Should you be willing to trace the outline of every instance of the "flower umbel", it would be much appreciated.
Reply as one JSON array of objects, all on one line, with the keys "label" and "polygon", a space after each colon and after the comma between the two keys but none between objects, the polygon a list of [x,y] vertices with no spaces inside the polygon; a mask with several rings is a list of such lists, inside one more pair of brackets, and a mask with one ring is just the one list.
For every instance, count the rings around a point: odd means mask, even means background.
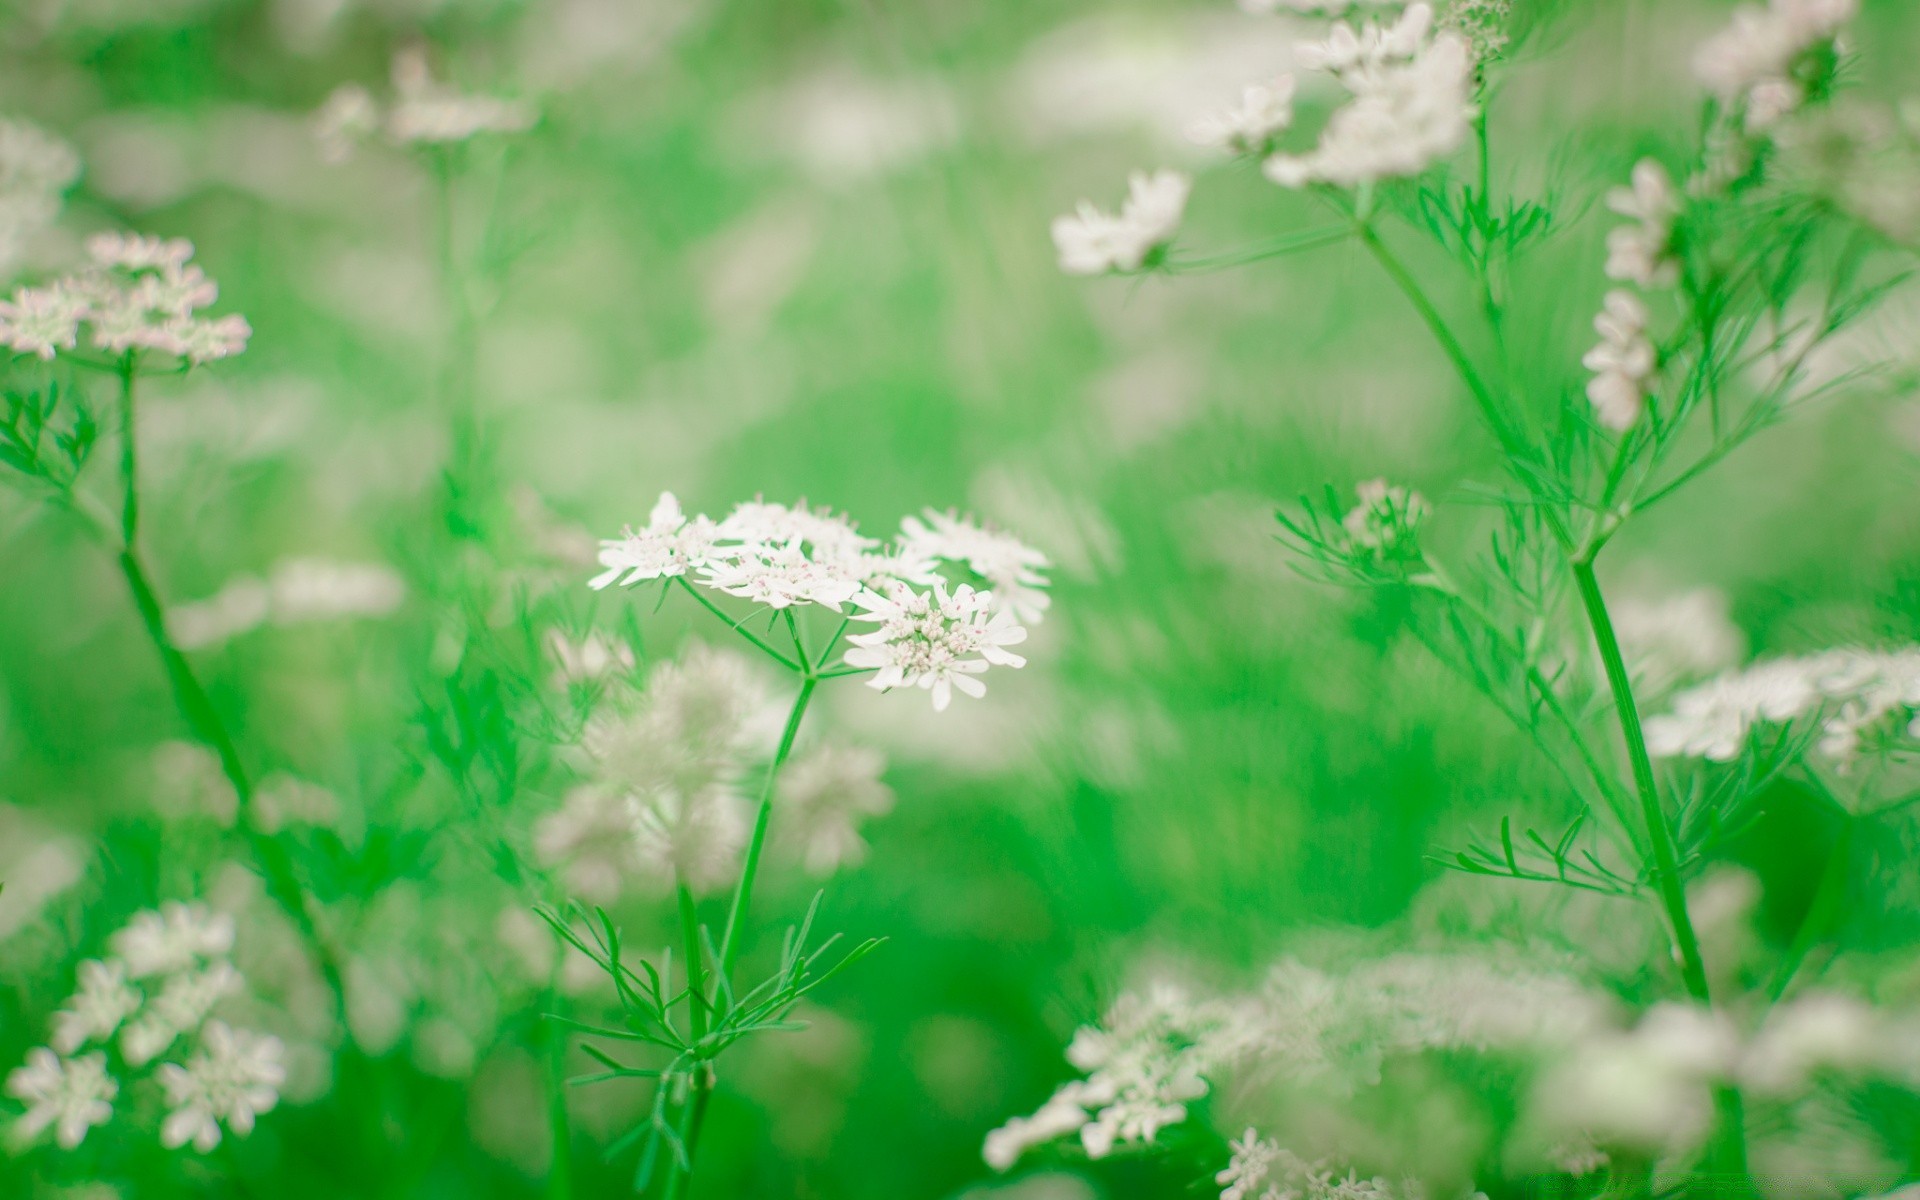
[{"label": "flower umbel", "polygon": [[850,636],[845,660],[850,666],[878,671],[868,685],[880,690],[916,686],[930,691],[936,712],[948,708],[954,688],[976,698],[985,694],[985,684],[976,677],[993,665],[1023,667],[1026,660],[1004,648],[1024,641],[1028,633],[1007,610],[994,614],[991,595],[964,585],[949,593],[943,583],[936,583],[930,592],[917,590],[894,581],[879,591],[864,591],[854,597],[855,619],[879,624],[873,632]]}]

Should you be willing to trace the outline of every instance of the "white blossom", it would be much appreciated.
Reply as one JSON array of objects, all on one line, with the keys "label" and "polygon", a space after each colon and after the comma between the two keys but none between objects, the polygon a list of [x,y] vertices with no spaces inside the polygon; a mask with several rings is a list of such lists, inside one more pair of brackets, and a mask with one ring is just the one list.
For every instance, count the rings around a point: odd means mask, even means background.
[{"label": "white blossom", "polygon": [[128,983],[126,964],[117,960],[86,960],[78,967],[79,988],[55,1016],[50,1045],[58,1054],[71,1055],[89,1043],[107,1041],[143,1003],[141,992]]},{"label": "white blossom", "polygon": [[1430,505],[1420,493],[1404,487],[1390,484],[1385,479],[1374,479],[1357,485],[1358,504],[1343,516],[1342,526],[1353,545],[1367,552],[1390,555],[1415,550],[1418,528],[1431,513]]},{"label": "white blossom", "polygon": [[211,1152],[222,1140],[221,1124],[239,1138],[251,1134],[258,1116],[274,1108],[286,1076],[281,1042],[274,1037],[231,1028],[223,1022],[211,1021],[202,1032],[202,1049],[184,1065],[164,1063],[157,1072],[170,1110],[161,1127],[161,1143],[170,1149],[190,1144],[201,1153]]},{"label": "white blossom", "polygon": [[79,326],[88,313],[88,302],[84,296],[66,286],[55,285],[47,288],[22,288],[17,290],[10,301],[0,301],[0,341],[18,353],[35,355],[44,360],[51,360],[61,350],[76,348]]},{"label": "white blossom", "polygon": [[221,958],[230,953],[234,942],[234,923],[230,916],[214,913],[204,905],[169,902],[157,909],[140,912],[110,940],[113,950],[126,963],[128,976],[135,979],[156,975],[170,975],[196,968],[206,961]]},{"label": "white blossom", "polygon": [[1643,159],[1633,167],[1630,186],[1612,190],[1606,199],[1609,209],[1634,221],[1609,232],[1606,276],[1617,281],[1632,282],[1644,288],[1669,288],[1679,281],[1680,267],[1673,248],[1674,224],[1681,211],[1681,196],[1664,168],[1653,159]]},{"label": "white blossom", "polygon": [[1759,725],[1782,725],[1803,717],[1816,720],[1821,734],[1819,750],[1846,767],[1862,753],[1870,735],[1912,741],[1920,732],[1915,726],[1915,712],[1920,709],[1920,648],[1889,651],[1839,649],[1811,656],[1767,661],[1719,677],[1675,696],[1670,712],[1647,719],[1646,732],[1649,750],[1659,757],[1699,757],[1722,762],[1735,759]]},{"label": "white blossom", "polygon": [[588,631],[578,642],[558,629],[548,629],[545,642],[549,655],[557,663],[552,684],[563,691],[569,685],[601,682],[628,674],[634,670],[636,663],[634,651],[627,642],[597,629]]},{"label": "white blossom", "polygon": [[402,147],[443,145],[468,141],[483,135],[521,133],[536,124],[537,112],[526,102],[458,91],[433,78],[425,56],[417,47],[396,53],[391,72],[393,99],[384,111],[369,91],[357,85],[346,85],[332,92],[312,120],[323,158],[334,163],[346,160],[355,144],[383,130],[388,140]]},{"label": "white blossom", "polygon": [[860,832],[860,824],[891,811],[895,795],[881,780],[886,764],[885,756],[871,749],[827,743],[785,764],[777,780],[775,795],[779,836],[794,858],[811,874],[822,876],[863,861],[867,848]]},{"label": "white blossom", "polygon": [[1177,171],[1162,170],[1151,173],[1136,171],[1129,176],[1129,193],[1117,215],[1105,213],[1084,199],[1073,213],[1055,218],[1050,230],[1058,253],[1060,268],[1067,273],[1088,275],[1139,270],[1175,237],[1191,190],[1191,178]]},{"label": "white blossom", "polygon": [[1798,64],[1811,50],[1832,40],[1857,11],[1857,0],[1773,0],[1765,7],[1747,4],[1736,11],[1729,26],[1702,45],[1694,57],[1695,76],[1726,106],[1745,106],[1744,121],[1749,132],[1763,132],[1805,99],[1793,75]]},{"label": "white blossom", "polygon": [[265,580],[246,575],[232,580],[209,598],[170,607],[166,614],[169,635],[182,650],[213,647],[270,623],[280,625],[352,617],[376,618],[389,615],[403,603],[408,592],[403,577],[383,564],[342,562],[317,558],[294,558],[276,564]]},{"label": "white blossom", "polygon": [[25,1064],[9,1074],[5,1091],[28,1108],[15,1124],[16,1135],[25,1140],[31,1140],[53,1127],[57,1144],[71,1151],[83,1142],[90,1129],[110,1121],[118,1084],[107,1071],[106,1055],[97,1052],[78,1059],[62,1059],[46,1047],[37,1047],[28,1053]]},{"label": "white blossom", "polygon": [[1316,182],[1348,187],[1388,178],[1416,175],[1463,144],[1471,131],[1474,63],[1469,43],[1451,31],[1434,32],[1432,7],[1415,3],[1390,26],[1371,21],[1357,29],[1343,22],[1335,25],[1326,41],[1301,46],[1296,59],[1303,68],[1332,73],[1353,97],[1330,117],[1314,149],[1304,154],[1277,153],[1268,158],[1263,169],[1270,180],[1292,189]]},{"label": "white blossom", "polygon": [[20,352],[47,358],[76,346],[79,327],[87,326],[91,347],[116,355],[145,350],[202,363],[243,352],[252,332],[245,319],[234,314],[211,321],[195,315],[218,298],[218,286],[190,261],[194,248],[186,240],[104,232],[87,239],[91,268],[40,288],[21,289],[0,310],[0,341]]},{"label": "white blossom", "polygon": [[853,599],[859,610],[852,619],[878,623],[874,632],[848,636],[847,665],[877,671],[869,686],[885,691],[897,687],[919,687],[930,691],[935,711],[945,711],[954,688],[977,698],[985,694],[985,685],[977,677],[993,665],[1022,667],[1026,660],[1004,648],[1024,641],[1028,633],[1007,609],[994,614],[991,596],[963,584],[950,594],[943,583],[936,583],[930,591],[917,590],[895,581],[879,592],[863,591]]},{"label": "white blossom", "polygon": [[1587,386],[1587,395],[1602,426],[1621,433],[1638,422],[1645,410],[1648,388],[1657,368],[1657,354],[1647,332],[1649,315],[1643,302],[1634,294],[1621,288],[1609,291],[1593,326],[1603,339],[1582,358],[1583,365],[1594,374]]},{"label": "white blossom", "polygon": [[80,161],[72,146],[23,120],[0,119],[0,281],[11,277],[33,239],[53,224],[65,193],[80,176]]},{"label": "white blossom", "polygon": [[[1051,564],[1046,555],[1009,533],[981,525],[970,517],[927,509],[923,519],[910,516],[903,519],[900,540],[904,553],[910,558],[924,558],[962,564],[987,585],[995,611],[1008,610],[1022,623],[1033,624],[1040,622],[1052,599],[1045,593]],[[931,582],[904,576],[909,583]]]},{"label": "white blossom", "polygon": [[641,529],[628,528],[619,539],[603,541],[598,562],[607,569],[588,584],[597,590],[617,583],[624,587],[655,578],[681,576],[706,564],[718,534],[715,524],[703,514],[689,522],[672,492],[663,492],[648,516],[648,524]]},{"label": "white blossom", "polygon": [[1293,119],[1293,99],[1297,84],[1292,76],[1283,75],[1269,82],[1250,85],[1244,89],[1238,102],[1221,111],[1198,118],[1189,127],[1188,136],[1199,145],[1228,149],[1242,154],[1260,154],[1271,151],[1274,138],[1290,126]]}]

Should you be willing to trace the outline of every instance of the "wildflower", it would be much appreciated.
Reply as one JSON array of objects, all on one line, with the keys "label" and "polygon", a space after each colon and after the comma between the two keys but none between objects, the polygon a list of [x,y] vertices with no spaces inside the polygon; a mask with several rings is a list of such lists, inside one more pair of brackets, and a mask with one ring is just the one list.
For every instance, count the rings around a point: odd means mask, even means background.
[{"label": "wildflower", "polygon": [[78,968],[79,988],[55,1017],[50,1045],[58,1054],[71,1055],[90,1042],[107,1040],[120,1028],[121,1024],[141,1006],[144,997],[128,983],[126,964],[117,960],[86,960]]},{"label": "wildflower", "polygon": [[1417,174],[1464,143],[1471,130],[1474,61],[1468,43],[1454,32],[1434,32],[1432,7],[1414,3],[1390,26],[1371,21],[1357,30],[1343,22],[1335,25],[1327,41],[1300,46],[1296,56],[1302,68],[1332,73],[1353,96],[1330,117],[1314,149],[1303,155],[1273,154],[1263,166],[1269,180],[1294,189],[1314,182],[1346,186]]},{"label": "wildflower", "polygon": [[1818,748],[1845,768],[1863,752],[1870,734],[1912,739],[1920,735],[1913,716],[1920,707],[1920,650],[1874,651],[1843,649],[1806,657],[1771,660],[1715,679],[1675,696],[1671,712],[1648,719],[1646,728],[1649,750],[1658,757],[1701,757],[1714,761],[1730,761],[1738,755],[1751,732],[1760,724],[1783,724],[1804,717],[1817,717],[1821,737]]},{"label": "wildflower", "polygon": [[1700,47],[1694,58],[1695,75],[1725,106],[1745,105],[1745,124],[1749,133],[1763,132],[1803,102],[1804,95],[1795,75],[1796,67],[1809,52],[1832,40],[1857,10],[1857,0],[1772,0],[1765,8],[1749,5],[1736,10],[1731,24]]},{"label": "wildflower", "polygon": [[56,285],[48,288],[21,288],[16,291],[11,301],[0,302],[0,341],[18,353],[35,355],[44,360],[51,360],[59,350],[72,350],[76,346],[79,326],[89,310],[86,299],[68,287]]},{"label": "wildflower", "polygon": [[780,813],[781,836],[807,871],[822,877],[844,866],[856,865],[865,858],[866,846],[858,827],[863,820],[883,815],[893,808],[894,794],[881,780],[887,761],[875,750],[828,744],[785,765],[777,780],[775,801]]},{"label": "wildflower", "polygon": [[869,685],[880,690],[913,685],[930,691],[935,711],[945,711],[954,688],[977,698],[985,694],[985,685],[975,677],[994,665],[1021,667],[1026,661],[1004,648],[1024,641],[1028,633],[1007,610],[991,615],[992,597],[963,584],[950,594],[944,584],[936,584],[929,593],[896,582],[885,586],[884,592],[862,591],[853,601],[861,610],[852,619],[879,623],[879,628],[869,633],[849,636],[845,660],[850,666],[878,671]]},{"label": "wildflower", "polygon": [[765,543],[742,544],[702,566],[703,581],[709,586],[777,610],[798,604],[816,603],[837,610],[860,591],[863,582],[844,561],[809,554],[798,537],[781,544]]},{"label": "wildflower", "polygon": [[243,979],[230,963],[217,960],[202,971],[181,973],[170,978],[146,1011],[128,1025],[122,1039],[122,1053],[130,1065],[137,1067],[153,1060],[170,1047],[177,1038],[197,1032],[220,1000],[242,989]]},{"label": "wildflower", "polygon": [[165,617],[171,638],[181,649],[198,649],[217,645],[269,623],[282,625],[345,617],[379,617],[392,613],[405,600],[406,582],[390,568],[380,564],[345,563],[315,558],[296,558],[277,564],[266,580],[243,576],[230,582],[208,599],[170,607]]},{"label": "wildflower", "polygon": [[8,1075],[6,1093],[26,1104],[27,1110],[14,1125],[18,1137],[28,1141],[53,1127],[57,1144],[68,1151],[79,1146],[93,1127],[105,1124],[112,1117],[112,1102],[118,1092],[118,1084],[107,1071],[106,1055],[97,1052],[78,1059],[62,1059],[48,1048],[39,1047],[29,1051],[25,1064]]},{"label": "wildflower", "polygon": [[235,927],[231,917],[213,913],[203,905],[169,902],[154,910],[140,912],[110,940],[115,953],[126,962],[129,977],[136,979],[194,969],[203,961],[223,957],[232,951]]},{"label": "wildflower", "polygon": [[1699,588],[1664,597],[1624,595],[1611,603],[1613,623],[1634,679],[1645,694],[1663,693],[1682,680],[1697,678],[1727,668],[1745,655],[1745,637],[1730,619],[1727,595],[1713,588]]},{"label": "wildflower", "polygon": [[689,523],[673,493],[664,491],[649,515],[647,527],[637,531],[629,527],[620,539],[603,541],[598,562],[608,570],[590,580],[589,586],[599,590],[616,583],[626,587],[650,579],[685,575],[690,571],[706,564],[718,532],[713,522],[702,514]]},{"label": "wildflower", "polygon": [[1194,121],[1188,131],[1191,140],[1203,146],[1220,147],[1244,154],[1263,154],[1272,150],[1274,138],[1289,127],[1293,119],[1292,101],[1296,88],[1295,79],[1284,75],[1270,82],[1246,86],[1238,103],[1218,113],[1208,115]]},{"label": "wildflower", "polygon": [[29,241],[52,224],[59,210],[63,193],[80,177],[80,159],[70,145],[25,121],[0,118],[0,279],[8,278],[21,259]]},{"label": "wildflower", "polygon": [[1608,255],[1605,271],[1610,279],[1637,284],[1644,288],[1669,288],[1679,281],[1680,266],[1673,247],[1674,224],[1681,210],[1680,195],[1663,167],[1653,159],[1643,159],[1633,167],[1630,187],[1613,189],[1606,199],[1611,210],[1636,222],[1612,230],[1607,239]]},{"label": "wildflower", "polygon": [[1018,620],[1030,624],[1040,622],[1051,599],[1042,589],[1048,587],[1046,572],[1052,564],[1043,553],[1010,534],[978,524],[969,517],[927,509],[923,519],[910,516],[902,520],[901,544],[907,555],[963,564],[984,582],[993,599],[994,611],[1010,610]]},{"label": "wildflower", "polygon": [[749,831],[749,820],[737,791],[717,781],[710,786],[696,790],[666,789],[628,794],[622,798],[630,825],[635,860],[640,870],[656,880],[681,882],[698,895],[724,890],[734,880]]},{"label": "wildflower", "polygon": [[1015,1117],[986,1135],[982,1150],[983,1160],[995,1171],[1007,1171],[1030,1150],[1076,1132],[1086,1124],[1088,1117],[1086,1110],[1068,1098],[1056,1095],[1029,1117]]},{"label": "wildflower", "polygon": [[258,1116],[274,1108],[285,1077],[282,1044],[274,1037],[231,1028],[221,1021],[211,1021],[202,1033],[202,1049],[184,1065],[163,1064],[157,1073],[171,1110],[161,1126],[161,1143],[171,1149],[191,1143],[200,1153],[209,1153],[222,1141],[221,1124],[240,1138],[250,1134]]},{"label": "wildflower", "polygon": [[1343,517],[1342,526],[1353,545],[1361,551],[1391,557],[1407,552],[1416,552],[1417,530],[1431,512],[1430,506],[1423,496],[1410,489],[1390,484],[1383,478],[1360,483],[1356,489],[1360,503]]},{"label": "wildflower", "polygon": [[1768,1095],[1790,1095],[1803,1090],[1813,1076],[1828,1070],[1860,1075],[1886,1063],[1890,1031],[1874,1008],[1856,999],[1832,993],[1808,993],[1776,1007],[1743,1053],[1739,1074],[1746,1085]]},{"label": "wildflower", "polygon": [[1653,1152],[1696,1145],[1710,1128],[1712,1113],[1709,1085],[1730,1076],[1738,1056],[1738,1040],[1720,1016],[1682,1004],[1656,1005],[1632,1031],[1599,1033],[1579,1044],[1540,1081],[1538,1103],[1549,1125],[1605,1144]]},{"label": "wildflower", "polygon": [[548,629],[546,640],[547,651],[557,664],[553,679],[554,686],[564,690],[568,685],[596,683],[632,672],[636,665],[634,650],[625,641],[597,630],[591,630],[577,642],[558,629]]},{"label": "wildflower", "polygon": [[1118,215],[1106,214],[1084,199],[1073,214],[1057,217],[1050,227],[1062,270],[1069,273],[1092,275],[1115,271],[1136,271],[1149,264],[1172,239],[1179,225],[1191,188],[1191,178],[1177,171],[1161,170],[1153,173],[1135,172],[1129,177],[1129,193]]},{"label": "wildflower", "polygon": [[326,159],[337,162],[347,158],[353,144],[382,128],[390,141],[401,146],[440,145],[469,141],[483,135],[520,133],[532,128],[538,116],[533,108],[525,103],[488,96],[461,93],[433,79],[424,54],[416,48],[396,53],[391,74],[394,98],[383,117],[378,104],[366,89],[353,85],[334,90],[314,118],[314,129]]},{"label": "wildflower", "polygon": [[368,89],[356,84],[346,84],[337,88],[329,95],[313,118],[313,130],[321,148],[322,159],[337,165],[349,158],[356,144],[374,135],[380,128],[381,116],[378,104]]},{"label": "wildflower", "polygon": [[1644,304],[1631,292],[1616,288],[1606,294],[1602,312],[1595,318],[1594,327],[1602,339],[1581,361],[1594,375],[1586,388],[1601,425],[1620,433],[1636,424],[1645,410],[1648,386],[1657,366],[1656,352],[1647,334],[1649,315]]}]

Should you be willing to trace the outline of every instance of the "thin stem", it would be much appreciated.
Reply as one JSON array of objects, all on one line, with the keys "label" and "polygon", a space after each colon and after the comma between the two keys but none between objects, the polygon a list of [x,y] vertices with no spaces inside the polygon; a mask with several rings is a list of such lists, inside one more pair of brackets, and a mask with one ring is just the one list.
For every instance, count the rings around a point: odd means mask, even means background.
[{"label": "thin stem", "polygon": [[681,1111],[678,1133],[685,1156],[685,1165],[676,1160],[668,1174],[662,1200],[679,1200],[691,1182],[693,1160],[713,1086],[710,1066],[702,1064],[695,1068],[689,1084],[689,1096]]},{"label": "thin stem", "polygon": [[730,979],[739,948],[738,939],[741,925],[745,917],[770,821],[775,782],[780,768],[790,755],[797,733],[818,680],[808,675],[803,681],[787,720],[781,739],[767,771],[753,831],[747,848],[741,877],[734,893],[721,943],[719,973]]},{"label": "thin stem", "polygon": [[1196,273],[1241,266],[1334,245],[1346,240],[1351,232],[1346,226],[1313,230],[1223,253],[1170,260],[1163,267],[1172,274]]},{"label": "thin stem", "polygon": [[[567,1104],[566,1058],[570,1040],[567,1025],[561,1020],[549,1020],[545,1022],[548,1040],[547,1083],[547,1117],[553,1148],[546,1189],[548,1200],[571,1200],[573,1192],[571,1130]],[[556,1017],[565,1017],[564,997],[558,985],[565,967],[567,946],[555,935],[556,952],[548,990],[548,1010]]]},{"label": "thin stem", "polygon": [[123,496],[120,529],[121,543],[130,550],[136,543],[140,511],[139,506],[137,441],[135,426],[136,413],[135,382],[135,352],[129,351],[117,363],[115,371],[119,384],[121,423],[121,457]]},{"label": "thin stem", "polygon": [[744,625],[744,623],[736,621],[698,590],[684,575],[674,577],[677,582],[709,611],[760,649],[790,670],[805,674],[801,666]]},{"label": "thin stem", "polygon": [[676,881],[676,894],[688,980],[690,1040],[697,1043],[707,1035],[711,1004],[707,994],[705,955],[701,944],[697,911],[692,893],[684,881]]}]

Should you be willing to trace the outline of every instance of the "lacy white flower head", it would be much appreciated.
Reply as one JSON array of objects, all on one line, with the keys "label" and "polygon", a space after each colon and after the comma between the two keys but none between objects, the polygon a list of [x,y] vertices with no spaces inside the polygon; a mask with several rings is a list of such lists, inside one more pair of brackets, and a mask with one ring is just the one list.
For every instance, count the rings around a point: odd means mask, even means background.
[{"label": "lacy white flower head", "polygon": [[274,1109],[286,1077],[281,1043],[274,1037],[233,1028],[221,1021],[211,1021],[203,1032],[202,1049],[183,1065],[164,1063],[156,1074],[167,1095],[169,1112],[161,1128],[161,1143],[171,1149],[190,1144],[201,1153],[211,1152],[222,1141],[222,1124],[237,1137],[251,1134],[258,1116]]},{"label": "lacy white flower head", "polygon": [[1239,154],[1263,155],[1273,150],[1274,139],[1291,125],[1296,82],[1292,76],[1282,75],[1273,81],[1246,86],[1237,104],[1196,119],[1188,128],[1189,139],[1200,145],[1226,149]]},{"label": "lacy white flower head", "polygon": [[894,805],[894,794],[882,780],[886,758],[876,750],[828,743],[790,762],[778,776],[774,801],[779,815],[779,837],[789,856],[799,862],[808,873],[821,877],[863,861],[868,847],[859,830],[865,821],[887,814]]},{"label": "lacy white flower head", "polygon": [[193,969],[231,953],[235,932],[232,917],[214,912],[204,905],[169,902],[157,910],[142,911],[111,939],[112,950],[125,962],[128,973],[134,980]]},{"label": "lacy white flower head", "polygon": [[1816,721],[1821,734],[1819,749],[1846,768],[1874,744],[1908,745],[1920,736],[1920,648],[1889,651],[1841,649],[1806,657],[1771,660],[1723,676],[1675,696],[1670,713],[1650,718],[1645,724],[1649,750],[1658,757],[1697,757],[1724,762],[1737,758],[1757,726],[1784,724],[1805,717]]},{"label": "lacy white flower head", "polygon": [[268,624],[283,625],[350,617],[376,618],[392,614],[404,601],[408,590],[402,576],[384,564],[341,562],[316,558],[296,558],[277,563],[265,580],[250,576],[235,578],[206,599],[170,606],[165,615],[171,639],[182,649],[198,649],[216,646]]},{"label": "lacy white flower head", "polygon": [[26,1111],[14,1124],[14,1136],[22,1142],[31,1142],[51,1127],[58,1145],[69,1150],[79,1147],[93,1127],[106,1124],[113,1115],[112,1103],[120,1087],[109,1073],[105,1055],[97,1052],[79,1058],[63,1059],[49,1049],[40,1046],[30,1051],[24,1065],[14,1070],[7,1079],[6,1092],[26,1105]]},{"label": "lacy white flower head", "polygon": [[935,711],[945,711],[955,689],[976,698],[985,694],[986,686],[978,677],[992,665],[1019,668],[1026,660],[1005,648],[1025,641],[1027,632],[1007,609],[994,613],[991,595],[962,585],[950,593],[944,583],[935,583],[931,590],[917,590],[899,581],[888,581],[880,591],[863,591],[854,598],[854,620],[878,624],[872,632],[849,636],[845,660],[849,666],[877,671],[868,686],[884,691],[899,687],[918,687],[930,691]]},{"label": "lacy white flower head", "polygon": [[1606,198],[1609,209],[1635,222],[1612,230],[1607,238],[1608,255],[1605,272],[1609,278],[1647,288],[1670,288],[1680,280],[1680,266],[1673,245],[1675,223],[1681,212],[1681,196],[1665,169],[1655,160],[1643,159],[1634,166],[1629,187],[1613,189]]},{"label": "lacy white flower head", "polygon": [[1799,68],[1810,53],[1830,43],[1857,11],[1857,0],[1773,0],[1765,7],[1746,5],[1737,10],[1731,24],[1700,47],[1694,58],[1695,75],[1726,107],[1744,107],[1744,121],[1749,132],[1763,132],[1805,101]]},{"label": "lacy white flower head", "polygon": [[525,102],[460,92],[434,79],[423,52],[413,47],[396,54],[392,68],[393,101],[383,114],[373,95],[359,85],[344,85],[329,96],[315,117],[315,130],[325,158],[338,162],[349,155],[354,144],[382,130],[390,141],[400,146],[443,145],[466,142],[483,135],[521,133],[537,122],[537,112]]},{"label": "lacy white flower head", "polygon": [[1191,178],[1177,171],[1161,170],[1151,173],[1136,171],[1129,176],[1129,193],[1117,215],[1104,212],[1083,199],[1072,214],[1057,216],[1050,227],[1061,270],[1070,274],[1097,275],[1115,271],[1134,272],[1154,263],[1176,234],[1191,190]]},{"label": "lacy white flower head", "polygon": [[1469,43],[1451,31],[1435,32],[1431,6],[1414,3],[1392,24],[1370,22],[1357,29],[1345,23],[1336,24],[1327,41],[1300,46],[1295,55],[1301,68],[1332,73],[1353,96],[1330,117],[1314,149],[1304,154],[1276,153],[1266,160],[1264,171],[1272,181],[1293,189],[1315,183],[1349,187],[1389,178],[1416,175],[1463,145],[1471,131],[1474,63]]},{"label": "lacy white flower head", "polygon": [[606,570],[589,582],[596,591],[616,583],[626,587],[651,579],[680,576],[707,563],[718,534],[717,526],[703,514],[689,522],[672,492],[663,492],[651,511],[645,528],[628,528],[620,538],[603,541],[599,561]]},{"label": "lacy white flower head", "polygon": [[1424,1200],[1425,1192],[1416,1182],[1402,1189],[1379,1177],[1363,1179],[1350,1171],[1343,1174],[1322,1163],[1310,1162],[1275,1142],[1261,1137],[1257,1129],[1248,1128],[1240,1140],[1229,1142],[1230,1158],[1227,1167],[1216,1174],[1215,1181],[1221,1185],[1220,1200],[1417,1200]]},{"label": "lacy white flower head", "polygon": [[562,690],[575,684],[595,684],[626,676],[635,669],[636,659],[632,647],[624,640],[595,628],[576,641],[558,628],[548,630],[545,643],[548,654],[556,664],[553,679],[554,686]]},{"label": "lacy white flower head", "polygon": [[140,1008],[144,999],[140,991],[129,983],[127,963],[116,960],[83,960],[78,969],[79,988],[55,1017],[50,1046],[61,1055],[72,1055],[88,1043],[109,1041],[125,1020]]},{"label": "lacy white flower head", "polygon": [[1701,1143],[1712,1123],[1711,1085],[1734,1076],[1741,1048],[1736,1032],[1722,1016],[1688,1005],[1668,1003],[1654,1006],[1631,1031],[1600,1031],[1576,1046],[1538,1081],[1535,1104],[1545,1127],[1608,1148],[1651,1154],[1686,1149]]},{"label": "lacy white flower head", "polygon": [[[1051,564],[1046,555],[1009,533],[983,525],[966,516],[927,509],[923,518],[904,517],[899,541],[903,558],[909,561],[932,560],[962,565],[983,583],[990,594],[994,611],[1010,610],[1018,620],[1028,624],[1038,624],[1052,600],[1045,591]],[[932,581],[913,577],[909,582],[924,583]]]},{"label": "lacy white flower head", "polygon": [[52,224],[60,208],[63,194],[80,177],[80,159],[69,144],[24,121],[0,118],[0,280],[11,276],[32,239]]},{"label": "lacy white flower head", "polygon": [[252,332],[245,319],[234,314],[210,321],[195,314],[218,299],[218,286],[191,262],[193,246],[184,240],[106,233],[89,238],[87,248],[92,264],[88,270],[40,288],[20,288],[10,302],[0,302],[0,342],[18,352],[51,360],[58,352],[75,350],[81,325],[90,329],[89,346],[118,356],[145,350],[201,363],[235,355],[244,350]]},{"label": "lacy white flower head", "polygon": [[1593,375],[1585,390],[1601,425],[1620,433],[1636,425],[1645,411],[1648,388],[1658,366],[1656,351],[1646,331],[1650,316],[1643,302],[1634,293],[1621,289],[1609,290],[1593,326],[1603,339],[1583,357],[1582,363]]},{"label": "lacy white flower head", "polygon": [[1356,490],[1360,502],[1342,518],[1342,527],[1355,550],[1363,554],[1390,557],[1418,556],[1418,530],[1432,510],[1420,493],[1404,487],[1390,484],[1384,478],[1359,483]]}]

